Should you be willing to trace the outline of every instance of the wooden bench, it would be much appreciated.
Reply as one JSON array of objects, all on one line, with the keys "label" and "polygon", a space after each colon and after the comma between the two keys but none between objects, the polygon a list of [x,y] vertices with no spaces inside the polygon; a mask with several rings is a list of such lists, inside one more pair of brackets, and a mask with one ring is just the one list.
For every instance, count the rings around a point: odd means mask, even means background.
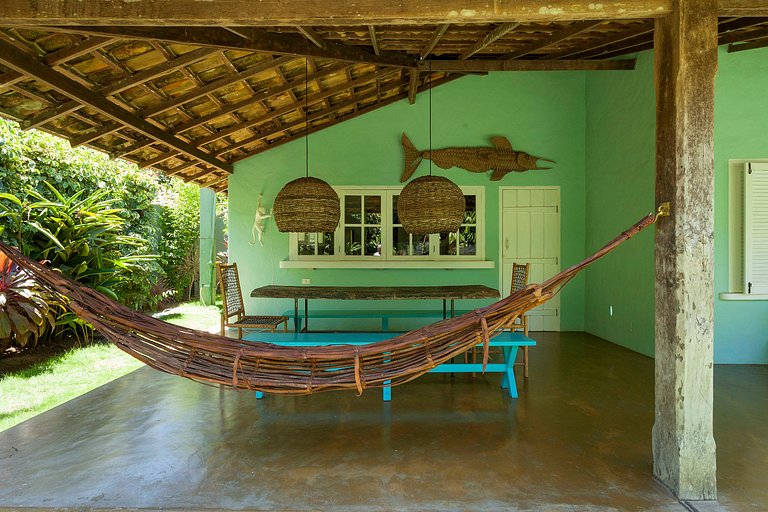
[{"label": "wooden bench", "polygon": [[[248,335],[243,340],[250,341],[264,341],[280,345],[293,346],[362,345],[385,340],[392,337],[394,333],[378,332],[356,332],[334,333],[327,332],[293,333],[272,333],[262,332]],[[518,395],[514,373],[514,363],[519,348],[536,346],[536,342],[519,331],[515,332],[504,331],[490,340],[490,347],[501,347],[504,357],[504,363],[488,363],[485,370],[488,373],[503,373],[501,387],[508,390],[510,397],[517,399]],[[482,373],[482,363],[445,363],[430,370],[431,373]],[[391,387],[387,386],[382,388],[384,401],[391,401]],[[256,398],[263,398],[263,392],[256,392]],[[482,348],[482,343],[477,345]]]},{"label": "wooden bench", "polygon": [[[298,312],[298,318],[293,310],[287,310],[282,315],[290,318],[294,318],[294,323],[300,325],[304,320],[305,330],[307,325],[306,318],[321,319],[328,319],[345,318],[358,319],[381,318],[381,332],[388,332],[389,328],[389,320],[392,318],[427,318],[431,319],[438,318],[447,318],[448,311],[432,310],[348,310],[344,310],[311,310],[308,315],[303,311]],[[470,310],[456,310],[452,312],[454,316],[460,316]]]}]

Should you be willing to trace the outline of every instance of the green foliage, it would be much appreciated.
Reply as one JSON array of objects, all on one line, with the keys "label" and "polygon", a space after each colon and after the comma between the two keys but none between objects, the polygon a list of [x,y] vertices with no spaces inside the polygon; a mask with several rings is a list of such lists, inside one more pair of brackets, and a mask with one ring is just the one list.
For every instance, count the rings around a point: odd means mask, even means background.
[{"label": "green foliage", "polygon": [[[0,193],[0,217],[8,228],[6,235],[13,238],[11,243],[20,248],[21,252],[37,261],[49,261],[52,267],[60,270],[70,277],[119,301],[118,289],[125,283],[131,283],[146,270],[143,265],[155,258],[143,253],[145,243],[139,236],[123,234],[127,221],[120,215],[121,210],[114,207],[119,199],[107,197],[107,190],[100,190],[86,197],[83,190],[66,197],[47,182],[48,196],[31,189],[26,196],[20,198],[8,193]],[[65,313],[56,320],[58,325],[67,327],[78,337],[90,338],[91,330],[86,324],[71,313]]]},{"label": "green foliage", "polygon": [[198,274],[198,250],[200,227],[200,192],[198,187],[175,180],[164,193],[158,196],[159,205],[162,211],[161,218],[161,227],[163,243],[159,250],[162,268],[172,289],[176,290],[176,299],[181,300],[188,300],[191,296],[192,286]]},{"label": "green foliage", "polygon": [[[85,197],[106,191],[106,197],[116,200],[112,206],[124,221],[123,231],[142,243],[142,247],[132,246],[127,249],[132,253],[156,254],[160,237],[157,213],[152,204],[161,184],[158,174],[148,170],[139,170],[135,165],[119,160],[110,160],[107,155],[87,148],[71,148],[65,140],[34,130],[26,132],[19,129],[17,123],[0,119],[0,193],[8,193],[18,197],[25,197],[30,189],[40,194],[49,194],[46,181],[63,196],[68,197],[80,191]],[[120,281],[113,289],[125,304],[138,309],[147,309],[155,306],[158,299],[150,291],[153,284],[162,273],[159,262],[143,262],[144,272],[135,274],[133,279]],[[0,241],[11,242],[18,237],[18,232],[7,228],[4,233],[0,233]],[[0,218],[0,227],[8,225]]]},{"label": "green foliage", "polygon": [[35,281],[15,265],[4,254],[0,252],[0,353],[11,346],[22,348],[29,346],[34,347],[40,337],[55,326],[55,312],[61,306],[58,302],[37,285]]}]

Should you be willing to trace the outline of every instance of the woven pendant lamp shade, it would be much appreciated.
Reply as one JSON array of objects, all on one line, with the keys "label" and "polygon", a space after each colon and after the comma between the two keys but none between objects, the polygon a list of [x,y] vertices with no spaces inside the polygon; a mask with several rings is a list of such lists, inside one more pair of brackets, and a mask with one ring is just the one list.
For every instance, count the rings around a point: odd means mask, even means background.
[{"label": "woven pendant lamp shade", "polygon": [[277,195],[273,204],[275,222],[280,232],[331,232],[335,230],[339,222],[340,216],[340,208],[339,197],[332,187],[322,180],[311,177],[302,177],[286,184]]},{"label": "woven pendant lamp shade", "polygon": [[413,180],[404,187],[399,196],[397,206],[398,216],[406,232],[417,235],[458,231],[464,219],[466,206],[463,193],[459,187],[447,178],[436,176],[423,176]]}]

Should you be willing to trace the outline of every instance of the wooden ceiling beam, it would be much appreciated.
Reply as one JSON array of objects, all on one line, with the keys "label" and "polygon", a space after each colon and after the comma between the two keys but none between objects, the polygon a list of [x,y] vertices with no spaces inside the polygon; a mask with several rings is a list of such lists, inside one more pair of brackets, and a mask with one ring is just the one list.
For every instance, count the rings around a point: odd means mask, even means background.
[{"label": "wooden ceiling beam", "polygon": [[479,52],[519,26],[519,23],[505,23],[500,25],[499,25],[461,53],[458,57],[459,60],[464,60]]},{"label": "wooden ceiling beam", "polygon": [[[719,36],[718,41],[718,45],[732,44],[752,40],[765,35],[762,30],[753,30],[748,31],[742,30],[737,30],[729,31]],[[756,22],[748,27],[765,24],[768,19],[764,18],[741,18],[741,20],[763,20],[765,21]]]},{"label": "wooden ceiling beam", "polygon": [[749,50],[761,48],[768,46],[768,36],[763,36],[765,37],[754,39],[750,39],[750,41],[745,43],[735,44],[730,44],[727,49],[728,53],[730,53]]},{"label": "wooden ceiling beam", "polygon": [[200,48],[186,53],[157,65],[135,73],[113,83],[98,90],[99,93],[105,96],[116,94],[181,68],[195,63],[205,59],[218,51],[212,48]]},{"label": "wooden ceiling beam", "polygon": [[623,47],[607,53],[601,53],[599,56],[600,59],[611,59],[617,57],[624,56],[651,49],[655,46],[653,40],[648,41],[639,43],[634,45],[628,46]]},{"label": "wooden ceiling beam", "polygon": [[584,32],[602,23],[602,20],[588,20],[571,23],[568,27],[553,33],[548,37],[540,41],[534,43],[528,46],[505,55],[500,59],[516,59],[543,49],[563,41],[569,38]]},{"label": "wooden ceiling beam", "polygon": [[[672,12],[673,0],[623,0],[619,2],[590,3],[567,0],[497,0],[404,0],[397,1],[363,0],[352,2],[341,2],[337,0],[265,0],[257,2],[246,2],[239,0],[210,0],[203,2],[191,2],[187,0],[143,0],[121,1],[83,0],[78,1],[44,0],[3,0],[0,4],[0,17],[5,25],[93,25],[176,26],[232,26],[238,30],[243,26],[292,26],[303,25],[318,26],[410,24],[416,25],[454,23],[550,22],[590,19],[624,19],[662,17]],[[738,16],[749,15],[768,7],[767,0],[720,0],[720,9]]]},{"label": "wooden ceiling beam", "polygon": [[[405,92],[380,101],[374,104],[358,110],[345,116],[338,118],[333,122],[309,129],[308,134],[312,134],[340,123],[368,113],[377,109],[399,101],[407,97],[408,92]],[[305,136],[305,133],[295,135],[285,138],[243,155],[230,159],[234,163],[238,162],[264,152],[273,148],[293,141]],[[461,75],[452,75],[437,81],[430,85],[426,84],[419,87],[418,92],[422,92],[431,86],[435,87],[452,81],[461,77]],[[225,153],[231,149],[228,149],[222,152]],[[232,150],[237,148],[231,148]]]},{"label": "wooden ceiling beam", "polygon": [[419,79],[420,75],[419,71],[415,70],[410,70],[408,100],[410,104],[415,104],[417,91],[419,83]]},{"label": "wooden ceiling beam", "polygon": [[[295,110],[303,109],[304,105],[304,101],[295,101],[293,104],[285,106],[244,122],[231,126],[204,138],[194,140],[194,143],[199,146],[205,145],[233,134],[239,131],[261,124],[279,116]],[[350,82],[347,82],[331,88],[322,90],[316,93],[311,93],[306,99],[306,103],[314,103],[330,96],[344,92],[387,75],[397,72],[397,68],[393,69],[389,69],[367,74],[360,77]]]},{"label": "wooden ceiling beam", "polygon": [[[632,70],[635,66],[635,59],[611,60],[602,60],[503,60],[468,60],[460,61],[438,60],[430,61],[432,71],[449,72],[461,72],[522,71],[556,71],[579,70]],[[419,66],[422,72],[430,70],[427,62],[422,62]]]},{"label": "wooden ceiling beam", "polygon": [[0,87],[5,86],[9,86],[14,84],[24,79],[25,75],[16,71],[10,70],[0,75]]},{"label": "wooden ceiling beam", "polygon": [[179,152],[176,150],[171,150],[171,151],[160,154],[152,158],[148,159],[142,161],[137,164],[139,168],[144,168],[151,167],[158,164],[166,161],[170,159],[179,155]]},{"label": "wooden ceiling beam", "polygon": [[600,53],[603,49],[608,48],[607,52],[626,41],[635,39],[646,35],[651,34],[650,39],[653,39],[652,34],[654,30],[654,21],[651,20],[628,30],[621,31],[611,36],[601,39],[597,42],[591,42],[580,48],[565,50],[565,51],[549,55],[547,59],[559,59],[568,58],[572,59],[579,58],[585,54],[590,54],[595,55]]},{"label": "wooden ceiling beam", "polygon": [[[750,41],[768,36],[768,26],[761,27],[754,30],[746,31],[738,31],[725,34],[718,39],[718,44],[729,44],[747,41]],[[742,18],[745,19],[764,19],[762,18]]]},{"label": "wooden ceiling beam", "polygon": [[166,174],[169,176],[178,176],[182,171],[187,169],[196,165],[197,163],[193,161],[189,161],[191,162],[186,162],[174,168],[169,170]]},{"label": "wooden ceiling beam", "polygon": [[118,130],[122,128],[122,124],[112,122],[114,123],[108,123],[98,128],[94,131],[90,131],[75,137],[69,139],[70,145],[73,148],[90,143]]},{"label": "wooden ceiling beam", "polygon": [[46,64],[52,67],[59,65],[97,50],[115,41],[115,39],[110,37],[103,37],[97,36],[95,37],[90,37],[51,53],[45,56],[44,60]]},{"label": "wooden ceiling beam", "polygon": [[145,147],[152,145],[156,142],[154,139],[148,138],[146,139],[140,140],[122,149],[110,153],[111,158],[121,158],[126,156]]},{"label": "wooden ceiling beam", "polygon": [[420,52],[420,59],[423,60],[427,58],[433,50],[448,28],[451,24],[440,24],[435,30],[427,43],[424,47]]},{"label": "wooden ceiling beam", "polygon": [[613,44],[577,54],[579,59],[606,59],[616,55],[621,55],[635,51],[642,51],[636,49],[641,47],[646,49],[653,46],[653,34],[644,34],[633,38],[624,40]]},{"label": "wooden ceiling beam", "polygon": [[[96,90],[98,94],[105,96],[113,95],[165,74],[206,58],[217,50],[209,48],[202,48],[187,53],[158,65],[149,68],[131,75],[123,79]],[[75,100],[71,100],[45,112],[30,120],[29,127],[25,122],[23,129],[29,129],[72,112],[80,108],[80,103]]]},{"label": "wooden ceiling beam", "polygon": [[[172,129],[173,133],[178,134],[211,121],[220,117],[231,113],[253,104],[259,103],[272,97],[286,92],[304,84],[304,77],[299,78],[283,85],[271,88],[264,92],[235,103],[222,106],[221,108],[211,113],[191,120],[183,124]],[[316,81],[321,78],[328,76],[346,69],[347,65],[343,64],[338,64],[309,75],[308,81]]]},{"label": "wooden ceiling beam", "polygon": [[95,109],[115,121],[128,126],[138,132],[155,139],[190,156],[227,172],[232,172],[232,166],[213,157],[197,148],[166,132],[93,91],[62,75],[43,63],[4,41],[0,41],[0,61],[6,66],[18,72],[24,73],[38,81],[46,84],[56,91]]},{"label": "wooden ceiling beam", "polygon": [[249,78],[255,75],[287,63],[295,59],[293,56],[285,56],[274,59],[269,59],[261,62],[236,74],[227,76],[209,83],[203,86],[165,101],[153,107],[146,108],[141,112],[143,116],[148,117],[154,116],[161,113],[207,95],[218,89]]},{"label": "wooden ceiling beam", "polygon": [[718,16],[741,17],[747,17],[768,16],[768,0],[718,0]]},{"label": "wooden ceiling beam", "polygon": [[313,29],[310,27],[300,25],[296,27],[299,32],[305,37],[319,48],[324,49],[326,48],[326,41]]},{"label": "wooden ceiling beam", "polygon": [[384,52],[380,55],[371,54],[359,47],[329,41],[325,41],[325,46],[321,49],[300,34],[290,33],[276,33],[255,27],[239,27],[237,32],[248,37],[243,37],[218,27],[176,27],[162,26],[152,27],[130,26],[77,26],[75,27],[46,27],[46,29],[134,39],[159,40],[200,46],[251,51],[354,62],[403,67],[412,67],[415,62],[405,54]]}]

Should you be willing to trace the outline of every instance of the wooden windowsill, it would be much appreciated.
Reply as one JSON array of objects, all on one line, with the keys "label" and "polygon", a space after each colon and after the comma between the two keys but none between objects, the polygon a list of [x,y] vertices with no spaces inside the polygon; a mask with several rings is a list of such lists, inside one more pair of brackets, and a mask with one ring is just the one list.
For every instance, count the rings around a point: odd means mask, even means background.
[{"label": "wooden windowsill", "polygon": [[374,261],[370,260],[362,261],[336,260],[321,261],[319,260],[282,260],[280,263],[280,268],[302,268],[319,269],[323,268],[336,269],[343,269],[347,268],[360,269],[491,269],[495,268],[495,262],[483,260],[469,260],[461,261],[439,260],[419,261],[415,260],[401,261],[394,261],[388,260]]}]

